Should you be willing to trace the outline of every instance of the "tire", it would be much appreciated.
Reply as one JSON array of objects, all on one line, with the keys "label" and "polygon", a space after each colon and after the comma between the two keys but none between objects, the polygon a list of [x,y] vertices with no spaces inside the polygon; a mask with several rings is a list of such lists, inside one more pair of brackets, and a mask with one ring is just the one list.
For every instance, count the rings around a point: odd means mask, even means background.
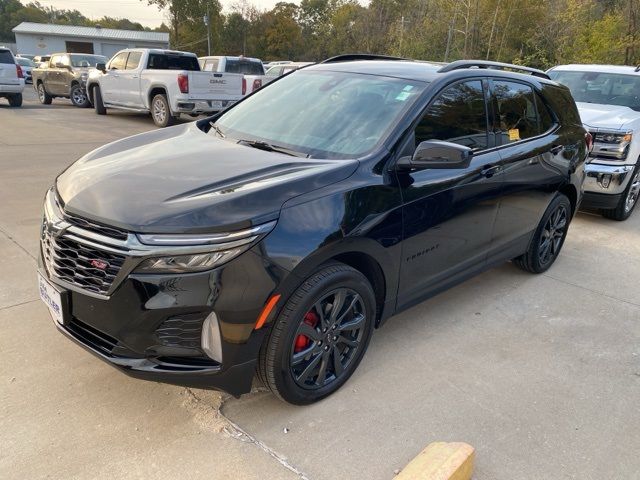
[{"label": "tire", "polygon": [[23,102],[23,97],[21,93],[17,93],[19,94],[14,94],[8,97],[9,105],[12,107],[21,107]]},{"label": "tire", "polygon": [[[549,205],[535,231],[530,243],[527,251],[522,255],[513,259],[513,263],[520,268],[531,273],[543,273],[551,267],[557,258],[565,241],[572,215],[572,209],[570,201],[565,195],[558,193]],[[550,236],[554,239],[552,242],[545,242]]]},{"label": "tire", "polygon": [[631,178],[617,205],[614,209],[606,210],[602,210],[602,215],[607,218],[618,221],[623,221],[629,218],[635,208],[640,196],[640,158],[634,170],[633,170]]},{"label": "tire", "polygon": [[[323,267],[307,278],[291,296],[281,310],[261,348],[258,363],[258,378],[279,398],[292,404],[301,405],[313,403],[337,391],[349,378],[358,366],[369,344],[376,316],[376,304],[374,292],[366,277],[356,270],[342,263],[333,263]],[[339,304],[338,308],[334,311],[334,306]]]},{"label": "tire", "polygon": [[85,90],[79,84],[75,84],[71,87],[70,94],[70,99],[73,105],[79,108],[86,108],[90,106],[89,100]]},{"label": "tire", "polygon": [[98,115],[104,115],[108,112],[103,102],[100,88],[99,86],[95,86],[92,91],[93,97],[93,103],[95,111]]},{"label": "tire", "polygon": [[155,125],[162,128],[173,125],[175,122],[175,118],[173,116],[165,94],[156,94],[152,100],[151,105],[151,115]]},{"label": "tire", "polygon": [[38,96],[40,103],[46,105],[50,105],[52,102],[53,97],[47,93],[44,85],[41,81],[37,85],[37,90]]}]

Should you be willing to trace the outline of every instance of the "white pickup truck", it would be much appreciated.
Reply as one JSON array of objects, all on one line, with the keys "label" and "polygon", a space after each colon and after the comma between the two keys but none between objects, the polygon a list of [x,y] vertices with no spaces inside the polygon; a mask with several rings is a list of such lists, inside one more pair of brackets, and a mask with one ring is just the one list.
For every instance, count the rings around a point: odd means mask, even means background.
[{"label": "white pickup truck", "polygon": [[192,53],[157,49],[136,48],[123,50],[115,54],[107,64],[98,64],[87,80],[87,94],[97,114],[105,115],[109,108],[151,113],[154,123],[161,128],[171,125],[182,112],[194,116],[206,113],[213,113],[223,110],[242,98],[242,77],[238,75],[229,75],[222,73],[201,71],[196,55]]},{"label": "white pickup truck", "polygon": [[242,81],[242,91],[243,95],[248,95],[262,86],[266,81],[264,65],[260,59],[242,56],[207,56],[198,58],[202,71],[241,75]]},{"label": "white pickup truck", "polygon": [[547,72],[551,78],[569,87],[577,105],[583,124],[593,137],[594,145],[589,161],[585,168],[586,177],[584,187],[583,206],[599,209],[605,217],[621,221],[626,220],[634,210],[640,196],[640,68],[628,66],[598,65],[576,65],[558,65]]}]

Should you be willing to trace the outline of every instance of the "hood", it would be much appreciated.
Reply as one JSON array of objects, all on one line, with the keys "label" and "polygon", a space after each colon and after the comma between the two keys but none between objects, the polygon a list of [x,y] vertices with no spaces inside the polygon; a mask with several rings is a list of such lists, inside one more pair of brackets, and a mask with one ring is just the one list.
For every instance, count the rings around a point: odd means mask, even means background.
[{"label": "hood", "polygon": [[640,119],[640,113],[626,106],[619,106],[576,102],[583,123],[587,126],[593,128],[612,129],[616,130],[621,129],[623,125]]},{"label": "hood", "polygon": [[294,197],[344,179],[357,169],[358,160],[321,160],[305,159],[248,147],[201,131],[194,122],[186,125],[153,131],[120,140],[97,149],[78,160],[58,177],[56,183],[57,193],[66,210],[70,213],[135,232],[154,233],[198,233],[241,229],[277,218],[283,203]]}]

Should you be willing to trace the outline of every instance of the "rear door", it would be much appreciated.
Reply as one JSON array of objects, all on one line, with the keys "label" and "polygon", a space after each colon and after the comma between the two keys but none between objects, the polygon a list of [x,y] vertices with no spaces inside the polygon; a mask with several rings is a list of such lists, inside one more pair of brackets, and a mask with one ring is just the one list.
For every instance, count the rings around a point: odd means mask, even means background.
[{"label": "rear door", "polygon": [[542,215],[561,184],[563,177],[561,169],[562,162],[560,158],[564,152],[562,139],[557,135],[558,126],[547,106],[533,86],[527,83],[512,80],[492,79],[490,83],[491,91],[491,102],[494,113],[494,122],[493,129],[501,159],[500,163],[504,174],[504,187],[494,233],[495,255],[503,258],[508,255],[505,249],[512,249],[515,254],[519,254],[526,249],[531,232],[535,229]]},{"label": "rear door", "polygon": [[18,85],[20,84],[15,63],[14,58],[10,50],[6,49],[0,49],[0,84],[11,85]]},{"label": "rear door", "polygon": [[409,139],[410,150],[404,147],[402,155],[411,155],[416,146],[423,141],[437,139],[461,144],[472,148],[474,154],[468,167],[460,169],[431,169],[396,173],[403,197],[403,228],[404,232],[398,306],[401,308],[419,301],[427,294],[441,288],[470,272],[483,268],[490,247],[494,222],[497,214],[501,183],[501,175],[497,166],[501,158],[493,145],[493,138],[488,129],[487,82],[481,78],[457,82],[444,88],[425,111],[413,131],[413,138]]}]

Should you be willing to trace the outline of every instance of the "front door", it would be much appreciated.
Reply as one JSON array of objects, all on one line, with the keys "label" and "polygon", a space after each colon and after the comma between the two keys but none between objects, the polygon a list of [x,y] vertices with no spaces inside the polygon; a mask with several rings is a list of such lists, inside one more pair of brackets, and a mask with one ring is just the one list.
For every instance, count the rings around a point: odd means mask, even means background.
[{"label": "front door", "polygon": [[142,54],[140,51],[131,51],[128,56],[125,67],[119,74],[119,89],[123,104],[133,108],[142,108],[143,106],[140,84],[140,70],[139,66]]},{"label": "front door", "polygon": [[103,99],[105,103],[120,105],[124,104],[123,96],[121,90],[120,77],[125,68],[128,55],[128,52],[121,52],[112,58],[107,66],[106,73],[100,77],[100,86]]},{"label": "front door", "polygon": [[[403,196],[403,224],[404,230],[398,301],[399,308],[415,303],[429,294],[444,288],[466,274],[483,268],[491,242],[493,226],[497,214],[501,183],[500,156],[493,146],[493,137],[488,131],[487,98],[488,83],[479,78],[456,83],[445,88],[426,109],[410,135],[408,142],[413,149],[422,141],[437,139],[461,144],[472,148],[474,154],[468,167],[460,169],[429,169],[396,174]],[[405,147],[401,155],[413,153]]]}]

